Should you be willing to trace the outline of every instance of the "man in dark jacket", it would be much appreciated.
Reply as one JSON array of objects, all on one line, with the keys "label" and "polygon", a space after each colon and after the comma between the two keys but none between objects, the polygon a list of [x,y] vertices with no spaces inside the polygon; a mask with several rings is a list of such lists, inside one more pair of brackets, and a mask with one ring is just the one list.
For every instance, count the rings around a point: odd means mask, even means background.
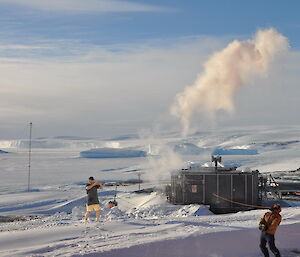
[{"label": "man in dark jacket", "polygon": [[103,183],[95,181],[93,177],[90,177],[86,186],[87,198],[86,211],[84,219],[85,223],[89,218],[91,211],[95,211],[96,215],[96,221],[99,221],[100,219],[100,208],[97,190],[102,188],[102,185]]},{"label": "man in dark jacket", "polygon": [[280,214],[279,213],[281,212],[281,208],[280,204],[275,204],[270,208],[271,212],[267,212],[261,219],[261,223],[262,222],[267,225],[266,226],[266,230],[262,231],[260,241],[260,247],[265,257],[269,257],[269,252],[266,246],[267,242],[268,244],[270,249],[274,255],[276,257],[281,257],[279,250],[276,248],[275,243],[275,238],[274,236],[279,225],[282,219]]}]

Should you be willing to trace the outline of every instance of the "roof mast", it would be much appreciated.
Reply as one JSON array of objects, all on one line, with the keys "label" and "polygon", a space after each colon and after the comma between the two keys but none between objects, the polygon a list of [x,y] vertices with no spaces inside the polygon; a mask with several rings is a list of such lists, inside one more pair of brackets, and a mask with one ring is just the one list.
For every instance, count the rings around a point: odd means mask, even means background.
[{"label": "roof mast", "polygon": [[29,149],[28,164],[28,193],[30,190],[30,181],[31,165],[31,149],[32,133],[32,122],[29,123],[30,127],[29,142]]}]

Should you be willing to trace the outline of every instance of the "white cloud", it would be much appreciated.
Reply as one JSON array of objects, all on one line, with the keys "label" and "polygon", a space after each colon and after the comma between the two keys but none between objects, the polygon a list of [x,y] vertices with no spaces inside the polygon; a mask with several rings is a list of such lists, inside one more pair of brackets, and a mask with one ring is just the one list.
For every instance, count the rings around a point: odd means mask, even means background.
[{"label": "white cloud", "polygon": [[0,50],[30,50],[41,50],[50,49],[53,47],[47,46],[31,45],[0,45]]},{"label": "white cloud", "polygon": [[169,8],[163,8],[145,4],[135,3],[129,1],[113,0],[0,0],[0,3],[16,4],[46,11],[65,11],[78,13],[89,12],[152,12],[169,11],[173,9]]},{"label": "white cloud", "polygon": [[[168,113],[169,103],[171,103],[175,94],[188,82],[193,80],[201,62],[212,48],[220,43],[215,40],[201,38],[182,42],[167,48],[155,46],[138,45],[126,46],[110,46],[109,49],[93,46],[90,51],[74,57],[14,58],[0,58],[0,124],[14,124],[17,120],[21,123],[30,120],[39,124],[42,128],[40,134],[67,134],[62,130],[66,129],[74,134],[81,134],[84,127],[94,134],[122,133],[121,131],[132,131],[136,127],[149,127],[159,117],[162,112]],[[0,126],[0,135],[9,135],[9,130],[2,131]],[[87,49],[86,45],[83,49]]]},{"label": "white cloud", "polygon": [[[6,58],[0,58],[0,137],[6,137],[23,136],[16,128],[24,128],[29,121],[33,121],[37,127],[36,136],[50,135],[100,135],[128,133],[140,128],[147,128],[155,124],[159,120],[165,123],[172,119],[168,115],[169,108],[176,94],[186,86],[192,84],[206,59],[212,52],[223,47],[226,43],[223,39],[201,38],[191,38],[184,40],[174,40],[175,44],[170,44],[166,47],[144,45],[118,46],[116,51],[101,47],[92,46],[90,51],[73,57]],[[299,76],[297,68],[300,63],[300,54],[292,52],[282,64],[269,73],[269,78],[258,80],[252,83],[259,83],[263,87],[253,87],[249,85],[240,91],[236,99],[237,112],[235,117],[219,120],[220,124],[250,124],[280,122],[293,122],[300,104],[297,98],[300,90],[298,86]],[[200,116],[191,122],[193,127],[199,129],[205,128],[205,121]],[[171,120],[172,124],[181,124],[175,120]]]}]

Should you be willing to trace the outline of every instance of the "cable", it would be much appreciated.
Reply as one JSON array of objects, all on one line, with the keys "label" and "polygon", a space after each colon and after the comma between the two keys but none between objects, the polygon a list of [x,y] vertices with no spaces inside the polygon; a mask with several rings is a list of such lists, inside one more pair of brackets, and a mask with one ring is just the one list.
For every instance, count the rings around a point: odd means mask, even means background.
[{"label": "cable", "polygon": [[121,198],[117,196],[116,199],[120,199],[119,200],[127,202],[129,205],[136,207],[137,206],[128,201],[123,198]]},{"label": "cable", "polygon": [[244,206],[257,208],[264,209],[270,209],[270,207],[264,206],[260,206],[247,204],[234,201],[231,200],[224,197],[220,196],[216,194],[212,194],[214,197],[219,198],[225,201],[240,205]]}]

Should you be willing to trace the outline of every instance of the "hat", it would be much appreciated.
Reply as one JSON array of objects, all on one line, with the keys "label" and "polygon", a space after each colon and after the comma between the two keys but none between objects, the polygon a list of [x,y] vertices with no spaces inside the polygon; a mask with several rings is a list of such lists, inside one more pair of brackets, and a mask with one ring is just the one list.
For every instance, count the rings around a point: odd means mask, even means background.
[{"label": "hat", "polygon": [[89,177],[89,180],[94,180],[94,177],[90,176],[92,177]]},{"label": "hat", "polygon": [[272,211],[281,209],[281,207],[279,203],[275,204],[269,209]]}]

